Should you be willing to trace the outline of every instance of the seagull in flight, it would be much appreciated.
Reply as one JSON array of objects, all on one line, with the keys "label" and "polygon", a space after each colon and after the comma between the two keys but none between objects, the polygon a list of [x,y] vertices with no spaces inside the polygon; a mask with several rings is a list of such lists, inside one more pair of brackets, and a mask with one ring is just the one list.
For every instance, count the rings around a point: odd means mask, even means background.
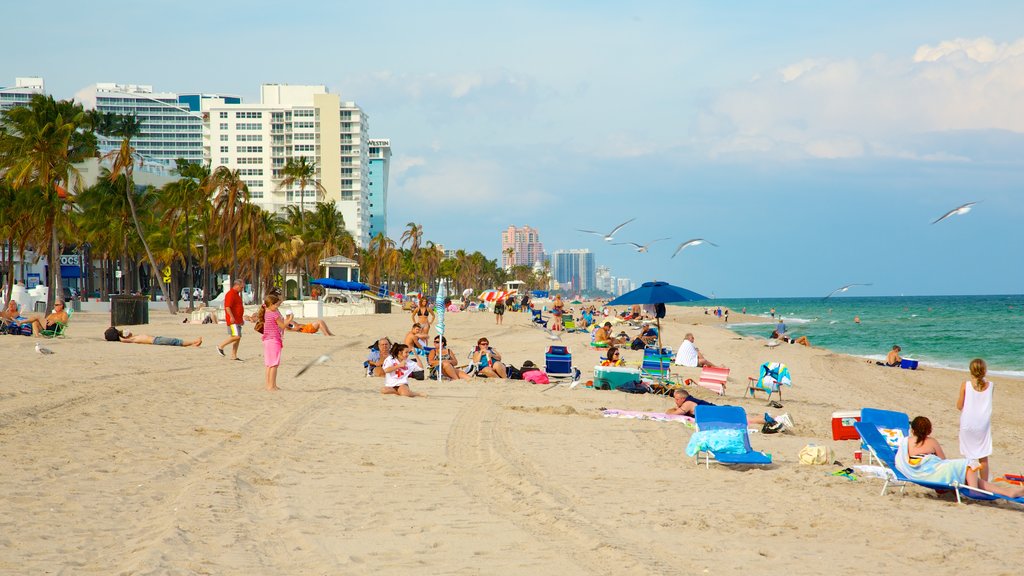
[{"label": "seagull in flight", "polygon": [[714,247],[718,247],[718,245],[704,239],[700,238],[694,238],[681,243],[676,249],[671,257],[673,258],[681,251],[690,246],[694,246],[706,243]]},{"label": "seagull in flight", "polygon": [[41,346],[39,342],[36,342],[35,347],[35,351],[40,354],[45,355],[50,355],[54,354],[54,351],[50,349]]},{"label": "seagull in flight", "polygon": [[614,239],[614,235],[626,225],[630,223],[636,219],[632,218],[624,222],[612,229],[609,233],[605,234],[596,231],[577,229],[577,231],[583,232],[596,235],[602,237],[605,241],[609,242]]},{"label": "seagull in flight", "polygon": [[971,210],[972,206],[978,203],[977,201],[973,202],[969,202],[947,212],[943,215],[931,223],[935,224],[952,216],[958,215],[962,215],[967,213]]},{"label": "seagull in flight", "polygon": [[330,354],[322,354],[308,363],[297,372],[296,377],[299,377],[312,367],[315,366],[324,364],[332,359]]},{"label": "seagull in flight", "polygon": [[823,300],[828,298],[838,293],[847,292],[851,287],[858,286],[871,286],[871,283],[853,283],[841,287],[834,290],[823,298]]},{"label": "seagull in flight", "polygon": [[642,245],[632,242],[613,243],[613,245],[629,245],[633,246],[636,252],[641,253],[646,253],[651,245],[658,241],[667,240],[670,238],[660,238],[651,241],[644,245]]},{"label": "seagull in flight", "polygon": [[561,334],[553,331],[543,326],[543,330],[544,330],[548,339],[554,341],[562,341]]}]

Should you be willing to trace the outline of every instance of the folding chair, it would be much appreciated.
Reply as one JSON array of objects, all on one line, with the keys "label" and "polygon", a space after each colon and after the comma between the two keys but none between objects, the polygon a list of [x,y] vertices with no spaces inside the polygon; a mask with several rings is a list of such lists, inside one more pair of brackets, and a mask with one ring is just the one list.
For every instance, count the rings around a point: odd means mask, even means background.
[{"label": "folding chair", "polygon": [[727,368],[721,368],[703,367],[698,383],[696,384],[715,392],[720,395],[725,395],[727,380],[731,370]]},{"label": "folding chair", "polygon": [[709,468],[710,459],[714,458],[719,463],[730,465],[769,465],[773,461],[769,454],[753,450],[749,440],[747,417],[744,408],[736,406],[722,406],[698,405],[695,410],[695,418],[698,431],[692,436],[687,448],[687,454],[695,456],[695,461],[698,466],[703,453],[705,466]]},{"label": "folding chair", "polygon": [[773,394],[777,393],[782,400],[781,389],[782,384],[792,386],[790,374],[788,368],[785,364],[774,362],[767,362],[762,364],[757,378],[751,377],[748,378],[748,388],[747,392],[753,399],[758,391],[767,392],[769,404]]}]

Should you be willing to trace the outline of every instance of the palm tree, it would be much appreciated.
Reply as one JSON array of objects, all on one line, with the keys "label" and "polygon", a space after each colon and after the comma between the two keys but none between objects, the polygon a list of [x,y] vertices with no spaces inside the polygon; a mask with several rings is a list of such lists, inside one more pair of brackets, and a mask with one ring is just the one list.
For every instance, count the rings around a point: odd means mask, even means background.
[{"label": "palm tree", "polygon": [[242,205],[249,200],[249,192],[247,186],[241,178],[238,170],[231,171],[227,166],[219,166],[210,177],[208,185],[208,192],[214,193],[212,216],[212,227],[222,237],[226,236],[230,240],[232,275],[232,279],[239,279],[238,262],[238,234],[242,219]]},{"label": "palm tree", "polygon": [[105,155],[103,159],[110,159],[112,163],[109,178],[112,182],[123,174],[125,178],[125,191],[135,229],[145,251],[151,270],[151,278],[157,278],[156,282],[167,305],[170,314],[174,315],[177,311],[177,301],[170,298],[166,287],[158,277],[160,272],[139,222],[135,202],[135,196],[133,174],[136,161],[135,156],[135,151],[131,144],[131,139],[141,133],[142,121],[134,115],[120,117],[114,127],[114,134],[121,137],[120,148]]},{"label": "palm tree", "polygon": [[[281,171],[282,179],[278,186],[278,190],[298,184],[300,188],[300,211],[299,216],[301,237],[305,235],[304,215],[305,211],[305,189],[312,184],[317,192],[318,197],[326,193],[326,189],[316,177],[317,173],[316,162],[308,160],[304,155],[297,158],[290,158],[285,166]],[[300,278],[299,284],[299,298],[302,299],[302,282]],[[308,278],[308,266],[304,271]]]},{"label": "palm tree", "polygon": [[209,166],[201,164],[190,163],[180,157],[176,162],[176,170],[181,178],[177,181],[164,186],[163,202],[165,206],[164,224],[169,225],[172,237],[180,225],[184,224],[185,230],[186,258],[187,282],[189,309],[194,308],[194,284],[192,258],[193,245],[191,228],[192,220],[200,216],[207,208],[209,201],[208,185],[211,174]]},{"label": "palm tree", "polygon": [[51,306],[62,289],[59,262],[58,220],[68,218],[58,189],[63,185],[64,190],[70,189],[70,177],[79,175],[73,164],[95,154],[96,140],[93,134],[83,129],[89,124],[82,106],[71,101],[57,101],[51,95],[33,95],[27,105],[13,107],[0,113],[0,171],[7,182],[15,189],[36,188],[44,199],[43,205],[47,211],[43,224],[44,232],[48,236],[49,290],[47,306]]}]

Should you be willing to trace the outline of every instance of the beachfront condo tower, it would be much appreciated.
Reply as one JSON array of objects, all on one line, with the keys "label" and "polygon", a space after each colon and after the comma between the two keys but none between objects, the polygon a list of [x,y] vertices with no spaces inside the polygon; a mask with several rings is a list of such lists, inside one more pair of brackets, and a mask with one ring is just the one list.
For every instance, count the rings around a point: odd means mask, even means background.
[{"label": "beachfront condo tower", "polygon": [[[370,236],[370,213],[367,181],[369,163],[368,118],[354,102],[343,102],[338,95],[329,93],[324,85],[263,84],[261,88],[261,101],[257,104],[228,102],[212,99],[202,101],[205,122],[206,156],[213,170],[223,166],[239,171],[242,180],[247,184],[252,202],[271,212],[281,212],[287,205],[313,210],[316,202],[334,201],[357,245],[363,248],[368,247]],[[323,192],[308,184],[303,192],[298,183],[282,188],[283,171],[288,162],[302,157],[315,164],[315,179],[323,186]]]},{"label": "beachfront condo tower", "polygon": [[501,233],[502,265],[506,270],[514,266],[522,265],[531,267],[544,260],[544,254],[543,245],[540,240],[538,230],[528,226],[518,227],[510,226]]},{"label": "beachfront condo tower", "polygon": [[15,79],[15,86],[11,87],[0,87],[0,110],[5,110],[17,106],[27,104],[33,95],[38,94],[45,94],[44,80],[40,77],[19,77]]},{"label": "beachfront condo tower", "polygon": [[368,143],[369,153],[369,174],[367,180],[367,184],[369,211],[369,237],[373,238],[379,234],[387,235],[387,211],[389,175],[391,152],[390,139],[371,139]]},{"label": "beachfront condo tower", "polygon": [[[88,110],[93,109],[104,112],[136,116],[141,122],[141,133],[132,139],[132,145],[149,167],[160,166],[169,173],[176,167],[175,159],[182,158],[192,163],[201,163],[204,159],[204,151],[202,103],[211,99],[236,104],[241,102],[241,98],[233,95],[190,93],[155,92],[152,85],[97,83],[77,92],[73,98]],[[119,148],[121,138],[98,135],[98,144],[101,154]]]},{"label": "beachfront condo tower", "polygon": [[569,250],[559,250],[552,253],[551,260],[552,279],[557,283],[560,290],[570,290],[576,293],[583,292],[596,288],[596,270],[593,252],[588,249],[573,249]]}]

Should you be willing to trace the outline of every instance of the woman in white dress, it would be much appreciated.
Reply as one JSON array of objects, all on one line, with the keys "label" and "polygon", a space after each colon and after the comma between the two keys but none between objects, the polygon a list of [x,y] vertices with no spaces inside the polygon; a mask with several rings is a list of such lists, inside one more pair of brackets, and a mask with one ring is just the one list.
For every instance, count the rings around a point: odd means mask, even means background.
[{"label": "woman in white dress", "polygon": [[956,409],[961,410],[959,439],[961,454],[969,460],[976,459],[980,462],[979,476],[987,482],[989,478],[989,457],[992,452],[991,424],[993,383],[986,379],[987,366],[983,359],[973,359],[969,366],[972,380],[962,383]]}]

